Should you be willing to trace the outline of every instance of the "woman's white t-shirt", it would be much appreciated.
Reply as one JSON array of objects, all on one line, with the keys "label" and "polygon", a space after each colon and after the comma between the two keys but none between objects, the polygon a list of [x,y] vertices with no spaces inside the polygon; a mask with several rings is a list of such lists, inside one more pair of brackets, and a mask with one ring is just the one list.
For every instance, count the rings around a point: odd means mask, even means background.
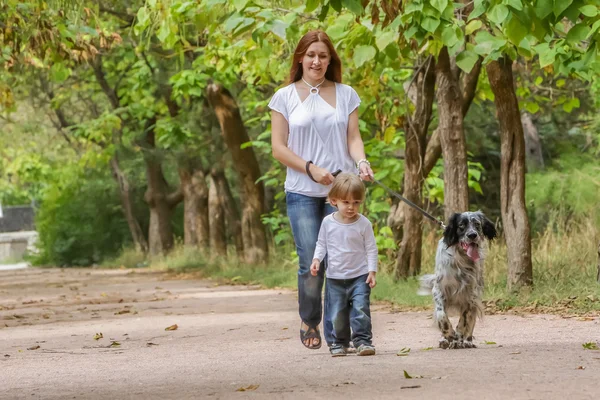
[{"label": "woman's white t-shirt", "polygon": [[[360,98],[354,89],[347,85],[335,82],[336,98],[336,107],[334,108],[317,93],[312,93],[302,102],[294,83],[276,91],[268,106],[273,110],[282,114],[287,121],[289,128],[287,145],[290,150],[300,157],[307,161],[311,160],[314,164],[331,172],[341,169],[343,172],[358,173],[353,160],[349,154],[347,138],[349,115],[360,105]],[[331,187],[314,182],[306,174],[288,167],[285,184],[285,191],[313,197],[326,197]]]}]

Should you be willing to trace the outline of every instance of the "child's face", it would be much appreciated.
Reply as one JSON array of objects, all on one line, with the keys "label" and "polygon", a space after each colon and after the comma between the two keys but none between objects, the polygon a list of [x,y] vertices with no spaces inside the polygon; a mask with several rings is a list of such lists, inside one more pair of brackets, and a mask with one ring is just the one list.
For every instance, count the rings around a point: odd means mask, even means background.
[{"label": "child's face", "polygon": [[362,201],[353,199],[331,199],[330,201],[333,206],[337,207],[340,213],[345,219],[349,220],[353,219],[358,215]]}]

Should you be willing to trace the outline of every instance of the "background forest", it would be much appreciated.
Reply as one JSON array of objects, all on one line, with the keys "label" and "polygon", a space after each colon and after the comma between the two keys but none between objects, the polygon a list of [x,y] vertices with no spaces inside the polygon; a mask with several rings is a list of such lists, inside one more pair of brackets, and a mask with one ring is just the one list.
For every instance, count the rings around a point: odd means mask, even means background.
[{"label": "background forest", "polygon": [[[376,178],[441,218],[465,209],[482,210],[495,221],[503,235],[492,247],[486,267],[487,300],[490,307],[510,308],[516,305],[577,307],[584,310],[600,308],[596,266],[600,219],[597,205],[600,194],[600,87],[599,76],[600,2],[596,0],[482,0],[451,3],[446,0],[328,0],[292,1],[230,0],[20,1],[0,0],[0,201],[3,206],[35,204],[40,253],[30,256],[35,264],[57,266],[149,266],[201,270],[207,276],[220,276],[235,282],[255,282],[270,286],[295,284],[295,251],[285,207],[283,185],[285,170],[271,155],[269,101],[274,92],[287,83],[291,56],[298,39],[308,30],[321,28],[333,39],[343,63],[343,82],[357,90],[362,100],[359,112],[361,134]],[[430,303],[414,295],[417,275],[433,269],[434,249],[442,231],[375,185],[370,183],[363,212],[374,224],[383,273],[374,297],[412,306]]]}]

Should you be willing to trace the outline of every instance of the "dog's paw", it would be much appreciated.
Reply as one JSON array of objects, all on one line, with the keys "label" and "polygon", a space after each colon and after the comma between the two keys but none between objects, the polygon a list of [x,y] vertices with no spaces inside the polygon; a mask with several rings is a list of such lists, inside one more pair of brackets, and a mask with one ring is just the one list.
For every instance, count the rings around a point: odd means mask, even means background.
[{"label": "dog's paw", "polygon": [[443,349],[448,349],[450,345],[450,342],[445,338],[441,338],[439,342],[439,347]]},{"label": "dog's paw", "polygon": [[471,341],[468,340],[463,342],[463,347],[466,348],[476,348],[477,346]]},{"label": "dog's paw", "polygon": [[460,349],[464,348],[464,342],[460,340],[456,339],[449,342],[449,349]]}]

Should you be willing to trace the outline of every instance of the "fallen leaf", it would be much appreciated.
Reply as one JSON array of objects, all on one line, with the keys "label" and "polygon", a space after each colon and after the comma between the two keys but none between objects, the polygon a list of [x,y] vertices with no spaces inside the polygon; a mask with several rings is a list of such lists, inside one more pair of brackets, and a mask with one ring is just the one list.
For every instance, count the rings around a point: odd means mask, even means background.
[{"label": "fallen leaf", "polygon": [[404,347],[397,352],[397,356],[408,356],[410,352],[411,349],[409,348]]},{"label": "fallen leaf", "polygon": [[120,343],[116,341],[112,341],[110,345],[107,347],[119,347],[121,344]]},{"label": "fallen leaf", "polygon": [[240,392],[249,391],[253,391],[257,389],[260,385],[250,385],[246,387],[241,387],[236,390],[236,391]]},{"label": "fallen leaf", "polygon": [[433,347],[429,347],[421,349],[421,351],[428,351],[433,349]]},{"label": "fallen leaf", "polygon": [[522,353],[519,351],[514,351],[516,352],[511,352],[508,354],[515,354],[513,355],[520,354]]},{"label": "fallen leaf", "polygon": [[283,330],[288,330],[288,327],[284,327],[284,328],[281,329]]},{"label": "fallen leaf", "polygon": [[40,348],[40,346],[38,345],[33,346],[26,349],[28,350],[36,350]]},{"label": "fallen leaf", "polygon": [[580,370],[585,370],[585,366],[579,366],[575,369]]},{"label": "fallen leaf", "polygon": [[128,313],[132,312],[131,311],[127,309],[123,309],[125,310],[121,310],[113,314],[116,315],[120,315]]},{"label": "fallen leaf", "polygon": [[403,370],[404,376],[407,379],[412,379],[412,376],[409,375],[406,370]]},{"label": "fallen leaf", "polygon": [[94,340],[98,340],[102,338],[103,338],[103,334],[101,333],[96,333],[93,338]]},{"label": "fallen leaf", "polygon": [[165,331],[173,331],[178,329],[178,325],[176,324],[173,325],[166,328],[165,327]]},{"label": "fallen leaf", "polygon": [[413,385],[411,386],[401,386],[400,390],[401,389],[410,389],[421,388],[421,385]]},{"label": "fallen leaf", "polygon": [[146,346],[150,347],[151,346],[157,346],[159,345],[151,342],[147,342],[149,343],[146,343]]},{"label": "fallen leaf", "polygon": [[587,350],[600,350],[595,342],[590,342],[582,344],[583,348]]},{"label": "fallen leaf", "polygon": [[484,344],[489,345],[494,345],[497,343],[493,341],[484,341]]},{"label": "fallen leaf", "polygon": [[5,355],[3,356],[7,358],[11,356],[9,354],[5,354]]},{"label": "fallen leaf", "polygon": [[155,290],[162,290],[162,287],[157,286],[156,285]]}]

